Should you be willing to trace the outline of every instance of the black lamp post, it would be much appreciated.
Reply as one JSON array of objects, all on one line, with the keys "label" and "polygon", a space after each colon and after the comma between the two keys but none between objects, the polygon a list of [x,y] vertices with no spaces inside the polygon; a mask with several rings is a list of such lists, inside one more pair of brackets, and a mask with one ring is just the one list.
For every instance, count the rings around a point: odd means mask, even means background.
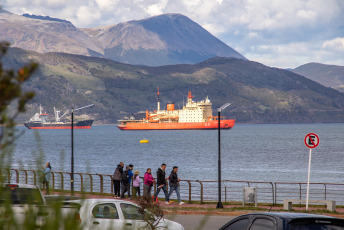
[{"label": "black lamp post", "polygon": [[71,194],[74,195],[74,111],[80,110],[86,108],[93,106],[95,104],[91,104],[77,109],[71,108]]},{"label": "black lamp post", "polygon": [[221,121],[220,117],[221,117],[220,115],[222,111],[223,110],[227,108],[230,104],[231,103],[227,103],[222,106],[218,108],[218,202],[216,208],[223,208],[223,205],[221,201],[221,139],[220,132],[221,128],[220,125]]},{"label": "black lamp post", "polygon": [[74,110],[72,107],[71,112],[71,194],[74,195]]}]

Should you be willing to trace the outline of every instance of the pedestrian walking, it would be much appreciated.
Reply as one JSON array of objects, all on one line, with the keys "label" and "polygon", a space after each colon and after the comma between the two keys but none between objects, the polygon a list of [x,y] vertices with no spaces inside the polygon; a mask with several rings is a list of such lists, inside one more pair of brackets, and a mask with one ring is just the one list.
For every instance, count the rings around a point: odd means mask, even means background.
[{"label": "pedestrian walking", "polygon": [[158,202],[158,196],[159,194],[161,189],[162,189],[165,195],[165,203],[168,204],[169,204],[169,196],[167,191],[166,180],[166,175],[165,171],[166,167],[166,164],[163,163],[159,169],[157,171],[157,190],[153,198],[154,201],[157,202]]},{"label": "pedestrian walking", "polygon": [[123,172],[123,168],[124,164],[125,163],[121,162],[117,165],[117,167],[114,172],[112,177],[114,189],[114,197],[116,198],[120,198],[121,193],[120,195],[121,176]]},{"label": "pedestrian walking", "polygon": [[[168,196],[170,200],[171,194],[172,196],[173,191],[176,191],[178,201],[179,205],[183,205],[184,203],[185,202],[181,202],[180,198],[179,183],[180,179],[179,179],[177,174],[178,170],[178,167],[176,166],[174,166],[168,179],[169,179],[170,190]],[[171,201],[168,203],[171,204],[175,202]]]},{"label": "pedestrian walking", "polygon": [[155,182],[155,181],[151,173],[151,168],[148,168],[144,176],[143,194],[143,196],[145,196],[150,197],[151,195],[151,191],[152,187]]},{"label": "pedestrian walking", "polygon": [[50,162],[46,162],[45,166],[46,167],[42,166],[43,170],[44,168],[43,173],[43,177],[42,181],[43,185],[43,189],[44,191],[46,187],[46,194],[49,194],[49,183],[51,175],[51,167]]},{"label": "pedestrian walking", "polygon": [[136,197],[137,193],[139,197],[140,195],[141,197],[140,190],[140,182],[139,171],[135,170],[137,171],[134,171],[133,182],[133,193],[132,191],[133,197]]},{"label": "pedestrian walking", "polygon": [[126,170],[123,173],[121,177],[121,183],[122,189],[121,194],[121,198],[124,198],[124,194],[127,192],[129,199],[130,197],[130,190],[131,180],[133,176],[133,171],[132,173],[133,165],[131,164],[128,166],[126,166]]}]

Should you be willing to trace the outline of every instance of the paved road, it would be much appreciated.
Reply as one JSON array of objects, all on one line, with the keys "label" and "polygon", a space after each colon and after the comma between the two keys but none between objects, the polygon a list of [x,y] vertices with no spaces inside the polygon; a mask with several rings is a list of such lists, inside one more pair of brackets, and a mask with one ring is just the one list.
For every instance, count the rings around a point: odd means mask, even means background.
[{"label": "paved road", "polygon": [[[230,220],[234,218],[236,216],[212,216],[192,215],[167,215],[166,218],[172,220],[176,221],[184,226],[185,230],[216,230],[218,229]],[[200,226],[202,225],[202,221],[206,221],[205,222],[201,228]]]}]

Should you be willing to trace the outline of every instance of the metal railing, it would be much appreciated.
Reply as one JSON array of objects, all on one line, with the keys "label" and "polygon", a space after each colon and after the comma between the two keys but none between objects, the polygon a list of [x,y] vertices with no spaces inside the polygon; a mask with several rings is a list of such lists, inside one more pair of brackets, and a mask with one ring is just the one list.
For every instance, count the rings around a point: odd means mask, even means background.
[{"label": "metal railing", "polygon": [[[303,182],[272,182],[250,181],[222,180],[222,200],[225,202],[242,202],[242,187],[258,187],[258,203],[281,204],[284,199],[305,199],[306,195],[306,188],[307,184]],[[218,181],[180,180],[180,192],[182,200],[193,202],[193,201],[203,203],[217,201]],[[74,173],[74,191],[96,194],[112,195],[114,191],[113,186],[112,175],[104,174]],[[344,205],[344,184],[332,183],[310,183],[310,199],[336,200],[337,205]],[[42,172],[33,170],[17,169],[1,169],[0,174],[4,181],[12,183],[22,183],[42,186]],[[71,172],[51,172],[50,189],[53,191],[65,191],[67,192],[71,190]],[[176,198],[175,194],[172,194],[172,199]],[[154,191],[156,191],[156,185],[154,185]],[[143,178],[139,177],[142,179],[141,188],[143,183]],[[162,192],[160,197],[164,197]]]}]

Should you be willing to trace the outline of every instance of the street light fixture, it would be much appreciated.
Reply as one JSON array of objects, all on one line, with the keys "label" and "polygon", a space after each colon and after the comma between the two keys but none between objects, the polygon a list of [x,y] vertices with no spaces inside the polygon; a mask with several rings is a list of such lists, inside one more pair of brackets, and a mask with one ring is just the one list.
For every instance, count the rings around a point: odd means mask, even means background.
[{"label": "street light fixture", "polygon": [[93,104],[91,104],[77,109],[71,108],[71,193],[73,196],[74,192],[74,111],[76,111],[87,108],[95,105]]},{"label": "street light fixture", "polygon": [[221,144],[220,127],[220,120],[221,115],[220,115],[222,111],[226,109],[230,104],[231,103],[227,103],[218,108],[218,202],[216,208],[223,208],[223,205],[221,201]]}]

